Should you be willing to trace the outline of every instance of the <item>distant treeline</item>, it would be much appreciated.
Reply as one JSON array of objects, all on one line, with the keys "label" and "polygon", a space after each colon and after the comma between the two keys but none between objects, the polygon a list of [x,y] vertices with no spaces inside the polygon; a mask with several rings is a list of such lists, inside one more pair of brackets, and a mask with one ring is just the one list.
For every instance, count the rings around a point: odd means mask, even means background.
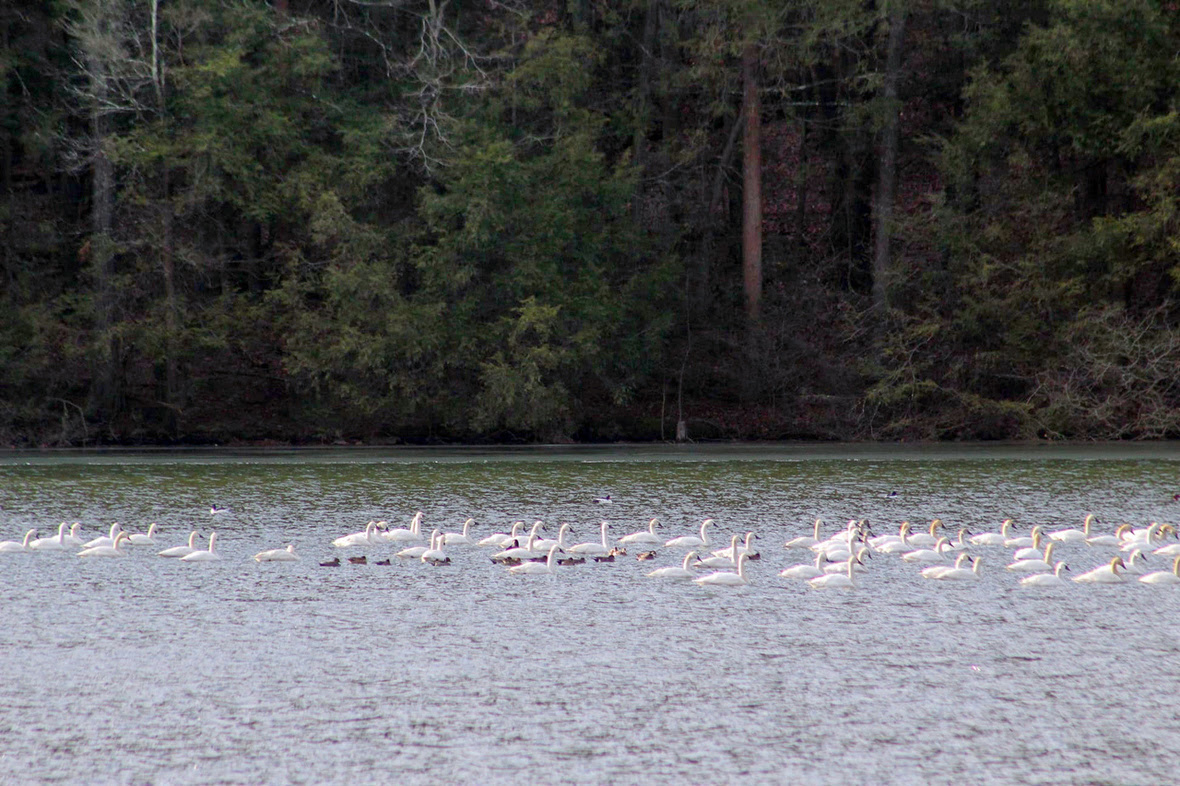
[{"label": "distant treeline", "polygon": [[219,0],[9,0],[0,9],[0,361],[0,445],[121,443],[657,440],[662,439],[1112,439],[1180,437],[1180,3],[1142,0]]}]

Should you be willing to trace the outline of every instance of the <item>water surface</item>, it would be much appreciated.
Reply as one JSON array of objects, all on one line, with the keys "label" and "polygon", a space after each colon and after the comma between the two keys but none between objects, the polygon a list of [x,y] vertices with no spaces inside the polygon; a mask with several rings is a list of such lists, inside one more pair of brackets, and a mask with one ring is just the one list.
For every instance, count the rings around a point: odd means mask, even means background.
[{"label": "water surface", "polygon": [[[157,521],[159,547],[114,560],[82,560],[68,554],[0,555],[4,610],[0,639],[0,782],[311,783],[684,782],[815,783],[1164,783],[1180,772],[1180,593],[1132,583],[1031,592],[1002,569],[1008,553],[984,549],[983,579],[963,586],[929,582],[897,559],[878,555],[854,592],[821,592],[777,575],[807,556],[781,547],[822,516],[831,532],[850,517],[869,519],[881,533],[905,519],[994,531],[1002,518],[1072,527],[1093,511],[1103,532],[1122,522],[1177,521],[1180,451],[1169,446],[938,448],[820,446],[784,448],[169,452],[0,454],[0,540],[78,519],[92,538],[116,520],[135,531]],[[420,508],[428,527],[456,530],[472,515],[480,537],[520,519],[575,522],[575,542],[595,540],[603,517],[617,538],[660,516],[666,537],[694,532],[704,516],[716,519],[715,539],[754,529],[764,559],[750,565],[751,585],[725,590],[645,578],[651,567],[679,563],[682,553],[663,549],[655,563],[626,560],[560,569],[557,576],[515,577],[488,562],[485,551],[450,549],[453,565],[323,566],[334,538],[379,517],[401,526]],[[153,556],[157,549],[182,543],[192,528],[219,532],[221,562],[187,565]],[[1070,545],[1058,551],[1078,573],[1109,559],[1114,551]],[[290,542],[303,559],[295,564],[255,564],[252,554]],[[213,520],[212,502],[232,509]]]}]

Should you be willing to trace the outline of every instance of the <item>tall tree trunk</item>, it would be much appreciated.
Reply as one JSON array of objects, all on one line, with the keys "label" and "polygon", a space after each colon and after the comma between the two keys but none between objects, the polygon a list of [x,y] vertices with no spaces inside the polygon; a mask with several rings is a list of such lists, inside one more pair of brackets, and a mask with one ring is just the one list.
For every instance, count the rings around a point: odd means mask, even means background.
[{"label": "tall tree trunk", "polygon": [[742,238],[743,277],[746,311],[748,319],[753,322],[759,318],[762,292],[762,205],[760,127],[760,105],[757,80],[758,55],[756,43],[748,43],[742,54],[742,74],[744,90],[743,181],[743,215]]},{"label": "tall tree trunk", "polygon": [[644,214],[644,178],[646,167],[646,150],[651,111],[652,73],[654,66],[654,51],[657,40],[659,9],[659,0],[648,0],[642,47],[638,89],[639,93],[636,121],[632,146],[634,163],[638,172],[638,178],[633,201],[633,216],[637,223],[641,222]]},{"label": "tall tree trunk", "polygon": [[96,329],[101,349],[98,354],[91,391],[92,405],[102,417],[108,420],[118,413],[120,406],[120,345],[114,328],[116,320],[116,296],[114,282],[116,257],[112,235],[114,210],[114,168],[106,154],[105,145],[109,132],[109,121],[106,113],[111,90],[109,69],[102,47],[111,34],[113,8],[108,0],[102,0],[94,6],[93,29],[82,40],[86,65],[89,72],[91,142],[92,148],[91,187],[91,227],[90,250],[96,286]]},{"label": "tall tree trunk", "polygon": [[[179,399],[178,361],[177,357],[178,327],[173,230],[173,211],[170,199],[170,174],[168,161],[164,160],[160,162],[161,196],[159,206],[161,230],[161,244],[160,253],[165,293],[165,393],[164,400],[169,409],[166,418],[167,430],[175,437],[179,426],[177,414],[182,404]],[[165,76],[162,69],[159,49],[158,14],[160,0],[151,0],[151,75],[157,112],[162,122],[166,116],[165,93]],[[280,10],[285,12],[285,0],[281,0]]]},{"label": "tall tree trunk", "polygon": [[898,103],[898,86],[907,13],[904,8],[895,8],[891,14],[883,92],[886,109],[886,121],[882,131],[875,204],[874,227],[875,242],[873,262],[872,302],[875,310],[882,311],[889,306],[889,278],[891,270],[891,245],[893,210],[896,192],[896,175],[899,140],[900,107]]}]

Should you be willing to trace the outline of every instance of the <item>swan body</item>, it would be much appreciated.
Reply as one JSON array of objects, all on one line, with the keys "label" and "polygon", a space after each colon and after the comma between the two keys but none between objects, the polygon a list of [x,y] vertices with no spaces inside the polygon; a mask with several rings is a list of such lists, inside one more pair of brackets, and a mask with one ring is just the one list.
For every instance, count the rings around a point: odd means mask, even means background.
[{"label": "swan body", "polygon": [[969,541],[972,545],[985,546],[1002,546],[1009,537],[1009,531],[1012,525],[1012,519],[1006,519],[1001,522],[1001,528],[999,533],[993,532],[981,533],[971,537]]},{"label": "swan body", "polygon": [[692,565],[695,567],[718,568],[732,568],[737,565],[734,559],[731,555],[737,548],[737,544],[739,540],[739,536],[735,534],[731,538],[731,548],[714,552],[712,556],[700,559]]},{"label": "swan body", "polygon": [[431,547],[420,556],[422,562],[436,566],[450,563],[450,560],[443,550],[445,535],[441,532],[432,537]]},{"label": "swan body", "polygon": [[1056,565],[1053,573],[1037,573],[1026,576],[1019,581],[1022,586],[1046,587],[1053,586],[1063,586],[1067,583],[1061,577],[1061,571],[1068,570],[1068,566],[1063,562],[1059,561]]},{"label": "swan body", "polygon": [[922,569],[921,574],[924,578],[933,579],[937,579],[950,570],[960,569],[965,561],[971,557],[965,553],[960,553],[952,566],[944,565],[935,565]]},{"label": "swan body", "polygon": [[625,536],[619,539],[619,543],[625,545],[633,545],[659,544],[663,541],[655,534],[655,530],[659,523],[658,518],[651,518],[648,524],[648,529],[635,532]]},{"label": "swan body", "polygon": [[339,537],[332,541],[332,545],[337,548],[360,547],[377,545],[379,539],[377,535],[377,525],[375,521],[371,521],[367,523],[364,531],[351,534]]},{"label": "swan body", "polygon": [[[876,551],[880,552],[881,550],[894,544],[909,544],[909,536],[911,529],[911,524],[907,521],[903,521],[899,526],[897,535],[888,534],[874,537],[868,540],[869,547]],[[913,550],[913,548],[908,548],[905,550]]]},{"label": "swan body", "polygon": [[814,545],[819,542],[819,534],[823,519],[817,518],[813,525],[813,535],[810,537],[805,536],[797,537],[785,543],[783,548],[790,549],[809,549]]},{"label": "swan body", "polygon": [[195,544],[196,540],[199,536],[197,531],[193,530],[190,534],[187,546],[177,546],[166,549],[158,553],[158,556],[169,558],[180,558],[199,550]]},{"label": "swan body", "polygon": [[129,543],[132,545],[155,545],[154,535],[158,524],[154,522],[150,524],[148,533],[134,533],[129,535]]},{"label": "swan body", "polygon": [[1020,548],[1015,551],[1013,557],[1014,560],[1032,559],[1038,557],[1042,552],[1042,548],[1041,544],[1043,540],[1042,531],[1039,526],[1033,528],[1032,535],[1032,545],[1027,547]]},{"label": "swan body", "polygon": [[474,541],[472,541],[469,534],[471,525],[475,523],[473,518],[467,518],[465,522],[461,533],[455,532],[443,534],[443,545],[452,545],[456,546],[467,545],[474,545]]},{"label": "swan body", "polygon": [[109,546],[113,545],[119,533],[122,529],[121,525],[117,521],[111,525],[109,536],[102,536],[91,540],[81,545],[83,549],[87,549],[102,546]]},{"label": "swan body", "polygon": [[702,586],[740,586],[748,583],[745,573],[745,565],[748,560],[748,555],[743,554],[738,557],[736,572],[717,572],[696,578],[692,581]]},{"label": "swan body", "polygon": [[438,529],[433,529],[430,538],[429,545],[418,545],[405,548],[397,552],[394,556],[404,559],[419,559],[425,554],[434,548],[436,540],[441,533]]},{"label": "swan body", "polygon": [[1119,526],[1114,534],[1100,535],[1087,538],[1086,543],[1091,546],[1117,546],[1121,545],[1124,533],[1130,532],[1131,528],[1130,524],[1124,524]]},{"label": "swan body", "polygon": [[30,545],[33,541],[37,533],[37,529],[29,529],[26,533],[22,541],[6,541],[0,542],[0,553],[22,553],[30,550]]},{"label": "swan body", "polygon": [[560,549],[556,544],[550,547],[545,563],[533,562],[528,562],[513,566],[509,568],[509,572],[513,574],[520,575],[555,574],[554,564],[556,552]]},{"label": "swan body", "polygon": [[933,578],[943,581],[972,581],[980,579],[980,573],[979,569],[982,562],[982,558],[976,557],[972,559],[972,566],[970,569],[960,566],[949,568]]},{"label": "swan body", "polygon": [[528,559],[534,556],[532,546],[536,539],[536,528],[529,534],[526,546],[522,547],[517,546],[509,548],[492,555],[491,558],[494,562],[502,562],[507,560],[520,559]]},{"label": "swan body", "polygon": [[694,551],[690,551],[685,555],[682,565],[678,567],[672,566],[655,569],[647,574],[648,577],[657,578],[693,578],[696,574],[688,568],[691,563],[698,553]]},{"label": "swan body", "polygon": [[1054,570],[1054,565],[1051,560],[1053,551],[1058,542],[1052,541],[1045,547],[1044,556],[1016,561],[1006,566],[1007,571],[1024,573],[1037,572],[1048,572]]},{"label": "swan body", "polygon": [[821,552],[816,555],[815,564],[806,563],[800,564],[782,570],[779,575],[785,578],[802,579],[809,579],[824,575],[823,564],[827,559],[826,554]]},{"label": "swan body", "polygon": [[754,532],[749,531],[745,533],[744,545],[738,547],[736,535],[728,549],[723,549],[712,552],[713,556],[718,557],[727,558],[733,561],[742,553],[749,555],[751,559],[757,559],[757,553],[752,546],[752,540],[757,537]]},{"label": "swan body", "polygon": [[1091,513],[1086,515],[1083,521],[1083,529],[1070,528],[1048,533],[1048,537],[1058,542],[1078,542],[1087,541],[1090,537],[1090,531],[1091,525],[1095,518],[1094,514]]},{"label": "swan body", "polygon": [[712,519],[705,519],[701,524],[699,536],[688,535],[671,539],[664,544],[666,547],[695,549],[709,545],[707,537],[707,528],[714,523]]},{"label": "swan body", "polygon": [[64,538],[64,542],[66,546],[79,547],[83,545],[81,538],[77,534],[81,526],[81,522],[75,522],[71,525],[69,533]]},{"label": "swan body", "polygon": [[380,534],[380,539],[386,542],[405,543],[413,543],[423,541],[421,534],[420,527],[425,514],[421,511],[417,511],[411,519],[409,528],[397,528],[384,532]]},{"label": "swan body", "polygon": [[942,520],[936,518],[931,523],[929,527],[929,531],[925,533],[915,533],[910,535],[910,543],[920,548],[929,548],[936,547],[941,538],[937,534],[937,530],[943,526]]},{"label": "swan body", "polygon": [[59,526],[58,532],[55,536],[42,538],[37,538],[28,543],[28,549],[36,551],[62,551],[66,549],[65,538],[65,529],[66,525],[63,521]]},{"label": "swan body", "polygon": [[197,550],[180,558],[181,561],[188,562],[199,562],[216,561],[223,558],[215,550],[217,539],[217,532],[210,533],[208,548],[205,550]]},{"label": "swan body", "polygon": [[515,542],[524,523],[518,520],[512,525],[510,533],[496,533],[484,538],[476,544],[480,547],[495,547],[504,548],[509,544]]},{"label": "swan body", "polygon": [[121,532],[116,535],[115,542],[111,545],[102,545],[88,548],[78,553],[78,557],[125,557],[128,553],[122,549],[122,544],[126,542],[130,537],[126,532]]},{"label": "swan body", "polygon": [[1162,584],[1173,585],[1180,584],[1180,555],[1174,559],[1172,571],[1159,571],[1143,575],[1139,577],[1139,582],[1150,584]]},{"label": "swan body", "polygon": [[532,546],[533,552],[539,554],[547,554],[549,549],[554,545],[558,546],[560,552],[566,549],[565,538],[570,529],[570,523],[564,523],[560,526],[557,539],[539,539],[534,542]]},{"label": "swan body", "polygon": [[939,539],[936,544],[934,549],[921,549],[903,554],[902,559],[908,562],[945,562],[947,559],[945,552],[949,547],[949,541],[945,537]]},{"label": "swan body", "polygon": [[809,586],[818,589],[854,589],[855,585],[854,578],[853,563],[849,562],[847,574],[828,574],[810,579],[808,582]]},{"label": "swan body", "polygon": [[262,551],[254,556],[255,562],[280,561],[298,561],[299,557],[295,554],[293,544],[288,544],[285,548]]},{"label": "swan body", "polygon": [[823,567],[823,573],[828,574],[845,573],[849,567],[851,562],[851,569],[858,572],[865,571],[864,562],[864,558],[871,558],[871,553],[868,548],[860,547],[855,555],[851,554],[844,560],[828,564]]},{"label": "swan body", "polygon": [[578,555],[601,556],[607,555],[611,550],[607,540],[607,533],[609,525],[604,519],[601,523],[601,542],[590,542],[578,544],[570,547],[567,551],[572,554]]},{"label": "swan body", "polygon": [[1115,556],[1108,565],[1103,565],[1078,576],[1074,577],[1073,581],[1087,583],[1120,583],[1124,582],[1124,578],[1118,571],[1118,567],[1125,567],[1125,564],[1121,557]]}]

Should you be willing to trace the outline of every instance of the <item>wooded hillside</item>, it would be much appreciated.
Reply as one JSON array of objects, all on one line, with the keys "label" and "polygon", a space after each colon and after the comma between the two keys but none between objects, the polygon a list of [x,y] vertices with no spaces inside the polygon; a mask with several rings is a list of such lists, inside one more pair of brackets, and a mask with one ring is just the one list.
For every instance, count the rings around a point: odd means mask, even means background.
[{"label": "wooded hillside", "polygon": [[0,7],[0,444],[70,445],[123,443],[672,440],[682,420],[690,438],[835,439],[1159,438],[1180,436],[1180,3],[1155,0],[273,0],[12,0]]}]

